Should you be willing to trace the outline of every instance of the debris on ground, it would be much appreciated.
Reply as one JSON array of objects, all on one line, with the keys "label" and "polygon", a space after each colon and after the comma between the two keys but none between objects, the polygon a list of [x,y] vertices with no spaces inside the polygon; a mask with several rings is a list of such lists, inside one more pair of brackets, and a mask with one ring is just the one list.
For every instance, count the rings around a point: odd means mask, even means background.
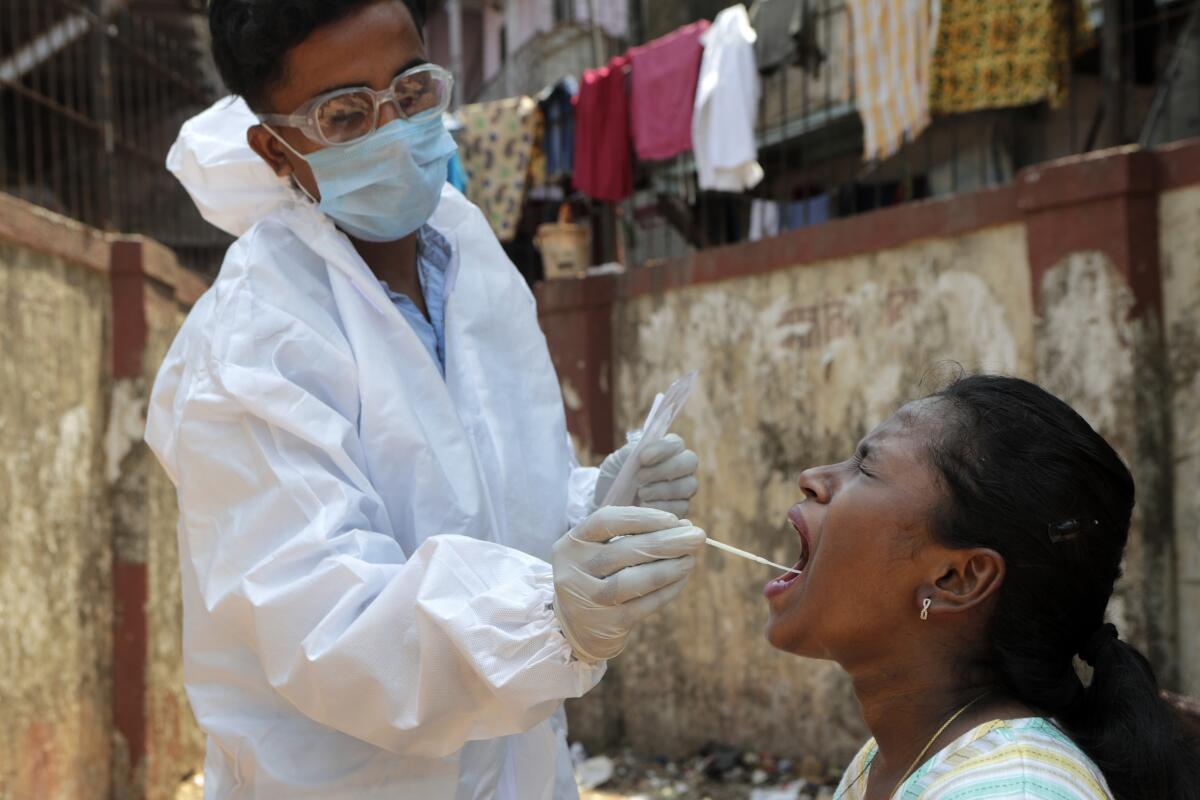
[{"label": "debris on ground", "polygon": [[577,781],[581,789],[594,789],[607,783],[612,779],[615,769],[614,761],[605,756],[593,757],[576,766],[576,773]]},{"label": "debris on ground", "polygon": [[[726,745],[710,744],[693,757],[679,760],[639,755],[629,750],[610,756],[602,755],[591,757],[578,742],[570,749],[582,800],[831,800],[840,775],[825,769],[818,759],[804,758],[798,762],[764,753],[743,751]],[[186,779],[173,800],[203,800],[203,775],[199,771]]]},{"label": "debris on ground", "polygon": [[[806,758],[799,762],[762,753],[743,751],[727,745],[710,744],[692,758],[678,760],[641,756],[627,750],[610,757],[589,758],[578,744],[571,749],[583,800],[830,800],[840,775],[823,768],[817,759]],[[596,783],[599,762],[611,770],[610,779],[602,783]]]}]

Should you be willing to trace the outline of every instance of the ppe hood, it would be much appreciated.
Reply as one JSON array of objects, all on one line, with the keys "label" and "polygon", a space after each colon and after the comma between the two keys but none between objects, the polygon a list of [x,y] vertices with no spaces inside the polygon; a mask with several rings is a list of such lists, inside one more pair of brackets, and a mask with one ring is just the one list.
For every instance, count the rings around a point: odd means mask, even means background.
[{"label": "ppe hood", "polygon": [[248,144],[247,131],[259,122],[242,98],[227,97],[185,123],[167,158],[166,167],[183,184],[205,220],[233,236],[240,236],[256,223],[277,209],[294,201],[294,191],[287,180],[279,178]]}]

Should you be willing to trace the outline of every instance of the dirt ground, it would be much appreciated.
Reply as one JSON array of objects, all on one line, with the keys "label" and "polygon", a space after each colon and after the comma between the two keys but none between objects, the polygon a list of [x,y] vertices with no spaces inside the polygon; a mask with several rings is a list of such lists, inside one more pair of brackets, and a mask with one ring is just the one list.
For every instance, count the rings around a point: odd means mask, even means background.
[{"label": "dirt ground", "polygon": [[[798,764],[766,754],[738,751],[728,747],[715,746],[691,758],[676,762],[646,758],[628,751],[598,760],[611,763],[612,777],[595,789],[581,791],[581,800],[829,800],[839,776],[825,770],[813,759]],[[577,775],[586,778],[597,758],[577,767]]]},{"label": "dirt ground", "polygon": [[[787,760],[777,760],[766,754],[744,753],[727,748],[716,749],[679,762],[648,758],[627,751],[599,758],[611,768],[611,777],[595,789],[580,789],[581,800],[831,800],[838,776],[823,770],[816,762],[795,764]],[[197,774],[180,786],[173,800],[203,800],[203,777]],[[589,768],[582,766],[577,770],[584,776]],[[595,767],[597,758],[590,762]]]}]

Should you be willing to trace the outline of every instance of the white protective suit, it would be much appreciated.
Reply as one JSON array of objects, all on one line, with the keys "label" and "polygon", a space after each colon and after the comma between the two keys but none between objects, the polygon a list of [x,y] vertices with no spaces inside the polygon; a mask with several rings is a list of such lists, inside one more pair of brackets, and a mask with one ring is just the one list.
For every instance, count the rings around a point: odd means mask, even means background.
[{"label": "white protective suit", "polygon": [[351,244],[322,213],[278,179],[245,142],[254,119],[242,102],[223,101],[185,125],[167,161],[209,221],[240,237],[230,249],[218,279],[195,307],[166,358],[153,391],[146,438],[178,488],[186,685],[197,719],[208,736],[206,798],[302,799],[560,798],[575,797],[560,702],[591,690],[604,671],[575,660],[552,611],[551,545],[587,512],[597,472],[577,467],[568,439],[560,390],[530,293],[478,210],[449,186],[431,223],[451,243],[456,256],[447,280],[445,378]]}]

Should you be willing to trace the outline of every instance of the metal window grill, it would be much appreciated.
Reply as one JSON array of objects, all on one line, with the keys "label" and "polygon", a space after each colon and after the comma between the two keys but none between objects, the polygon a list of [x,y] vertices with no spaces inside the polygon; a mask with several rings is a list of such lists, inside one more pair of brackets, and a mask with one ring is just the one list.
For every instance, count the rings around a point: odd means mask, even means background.
[{"label": "metal window grill", "polygon": [[[1006,183],[1024,166],[1133,141],[1150,147],[1200,135],[1200,0],[1059,0],[1085,16],[1094,33],[1084,42],[1074,41],[1066,102],[1056,109],[1045,103],[936,117],[928,129],[885,162],[862,161],[862,128],[856,111],[853,66],[849,17],[845,0],[793,0],[806,29],[801,39],[812,49],[793,63],[764,74],[758,120],[759,158],[768,178],[750,194],[736,195],[697,191],[694,179],[694,158],[689,154],[668,162],[638,166],[637,193],[614,211],[625,239],[620,245],[631,267],[746,238],[750,232],[750,208],[755,199],[776,201],[795,225],[819,224],[823,219],[850,216],[908,200],[951,195]],[[666,32],[649,30],[648,38]]]},{"label": "metal window grill", "polygon": [[166,155],[183,122],[212,103],[219,94],[194,31],[194,9],[189,2],[142,2],[131,8],[129,0],[0,0],[0,190],[99,228],[146,235],[172,248],[185,264],[201,273],[214,274],[230,239],[203,221],[182,188],[163,167]]}]

